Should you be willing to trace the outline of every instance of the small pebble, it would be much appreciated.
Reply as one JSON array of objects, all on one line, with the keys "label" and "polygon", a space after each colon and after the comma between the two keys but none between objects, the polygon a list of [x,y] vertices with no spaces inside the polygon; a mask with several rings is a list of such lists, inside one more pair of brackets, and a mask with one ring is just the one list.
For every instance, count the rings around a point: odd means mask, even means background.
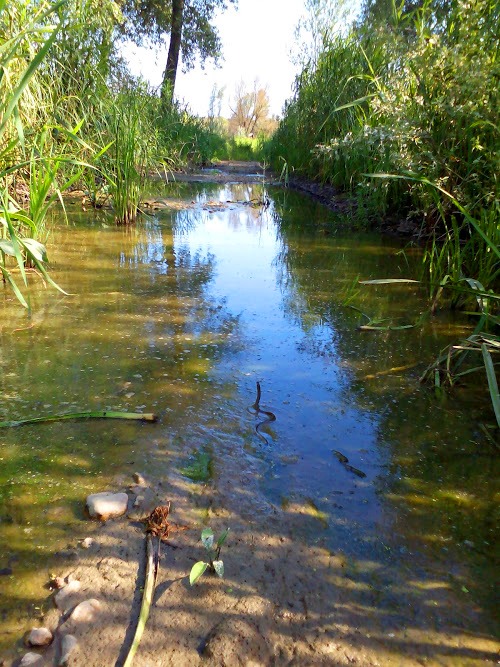
[{"label": "small pebble", "polygon": [[57,576],[50,581],[50,585],[54,588],[59,590],[63,588],[66,586],[66,582],[63,577]]},{"label": "small pebble", "polygon": [[66,665],[69,659],[70,655],[77,646],[78,642],[75,636],[69,634],[63,636],[61,642],[61,656],[58,662],[59,667]]},{"label": "small pebble", "polygon": [[92,538],[88,537],[86,538],[84,538],[81,543],[81,547],[85,549],[89,549],[92,545],[94,541],[93,540]]},{"label": "small pebble", "polygon": [[30,646],[47,646],[52,642],[53,638],[52,632],[47,628],[42,627],[40,628],[33,628],[29,634],[27,638],[26,643]]},{"label": "small pebble", "polygon": [[147,486],[147,483],[145,479],[142,474],[138,472],[134,472],[132,476],[134,482],[139,485],[142,486]]},{"label": "small pebble", "polygon": [[29,652],[24,655],[20,663],[19,662],[19,667],[41,667],[44,662],[43,657],[37,653]]}]

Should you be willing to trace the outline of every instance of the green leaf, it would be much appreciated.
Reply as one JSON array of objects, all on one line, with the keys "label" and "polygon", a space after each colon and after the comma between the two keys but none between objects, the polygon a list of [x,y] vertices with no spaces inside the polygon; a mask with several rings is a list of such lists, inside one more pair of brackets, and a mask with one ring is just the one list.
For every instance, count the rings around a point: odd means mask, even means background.
[{"label": "green leaf", "polygon": [[220,548],[223,545],[227,538],[230,528],[227,528],[220,536],[217,541],[216,546]]},{"label": "green leaf", "polygon": [[484,342],[481,346],[482,353],[487,376],[488,384],[491,398],[495,414],[498,426],[500,427],[500,395],[493,362],[491,355],[485,343]]},{"label": "green leaf", "polygon": [[3,277],[9,284],[15,295],[23,307],[28,308],[28,305],[24,297],[7,269],[0,265],[0,270],[2,273]]},{"label": "green leaf", "polygon": [[204,546],[207,550],[212,548],[214,541],[214,536],[213,532],[211,528],[207,528],[202,531],[201,536],[201,540]]},{"label": "green leaf", "polygon": [[192,567],[189,578],[191,586],[201,577],[206,570],[209,565],[207,562],[199,561]]},{"label": "green leaf", "polygon": [[11,256],[15,256],[15,251],[12,242],[7,240],[0,240],[0,251],[1,251],[7,255]]},{"label": "green leaf", "polygon": [[19,239],[14,228],[8,208],[5,207],[5,192],[3,198],[3,206],[5,217],[6,224],[14,252],[21,275],[24,283],[27,287],[27,281],[24,264],[24,260],[21,253],[19,245]]},{"label": "green leaf", "polygon": [[37,240],[30,238],[24,238],[21,242],[22,244],[29,252],[34,258],[41,262],[47,262],[47,256],[45,246]]},{"label": "green leaf", "polygon": [[224,573],[224,565],[222,560],[212,561],[212,565],[217,575],[221,578],[223,577]]}]

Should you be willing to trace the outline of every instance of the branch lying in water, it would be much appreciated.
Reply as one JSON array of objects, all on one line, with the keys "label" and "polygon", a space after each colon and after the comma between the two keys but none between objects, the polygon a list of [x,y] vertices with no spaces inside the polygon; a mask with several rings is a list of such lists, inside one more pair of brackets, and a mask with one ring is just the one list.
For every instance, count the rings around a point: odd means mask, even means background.
[{"label": "branch lying in water", "polygon": [[0,422],[0,428],[21,426],[27,424],[65,420],[91,418],[123,419],[153,422],[157,422],[157,416],[153,413],[132,413],[112,411],[105,411],[90,411],[56,415],[50,415],[43,417],[29,418],[20,420]]}]

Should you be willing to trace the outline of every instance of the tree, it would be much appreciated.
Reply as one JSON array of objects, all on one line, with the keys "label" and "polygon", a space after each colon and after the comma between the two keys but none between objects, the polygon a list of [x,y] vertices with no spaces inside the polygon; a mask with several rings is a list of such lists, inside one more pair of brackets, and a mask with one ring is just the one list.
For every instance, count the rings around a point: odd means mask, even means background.
[{"label": "tree", "polygon": [[243,133],[246,136],[252,136],[261,131],[265,131],[269,122],[269,98],[266,88],[259,87],[257,79],[251,91],[246,90],[243,81],[239,83],[236,89],[233,105],[231,108],[232,115],[229,122],[231,130],[233,134]]},{"label": "tree", "polygon": [[180,58],[185,72],[193,67],[197,57],[203,65],[207,59],[211,58],[217,63],[222,53],[222,47],[218,31],[212,23],[216,11],[227,9],[228,4],[236,5],[238,0],[125,0],[124,12],[128,20],[125,31],[127,36],[139,44],[149,43],[163,44],[167,36],[170,36],[168,55],[161,90],[162,101],[168,106],[172,104],[179,62]]}]

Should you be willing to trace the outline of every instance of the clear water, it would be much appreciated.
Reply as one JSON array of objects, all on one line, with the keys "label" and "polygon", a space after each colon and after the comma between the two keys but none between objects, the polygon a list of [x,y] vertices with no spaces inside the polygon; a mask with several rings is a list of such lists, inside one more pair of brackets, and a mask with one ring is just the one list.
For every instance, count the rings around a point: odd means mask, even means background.
[{"label": "clear water", "polygon": [[[419,252],[375,235],[334,231],[332,213],[300,195],[270,187],[271,206],[266,209],[241,203],[262,197],[262,185],[152,185],[152,192],[177,202],[176,207],[160,211],[129,229],[116,228],[107,213],[83,213],[79,204],[69,205],[69,224],[56,214],[48,243],[54,278],[71,296],[64,296],[32,279],[30,319],[6,289],[1,295],[0,420],[88,410],[156,411],[158,425],[113,421],[56,422],[0,430],[0,568],[11,568],[12,575],[0,575],[0,649],[16,643],[29,620],[43,612],[48,593],[43,587],[61,552],[85,535],[84,500],[88,493],[124,484],[134,470],[161,476],[182,467],[197,448],[208,449],[214,459],[214,479],[230,457],[259,462],[261,494],[288,513],[301,506],[319,519],[313,532],[307,523],[297,538],[320,543],[355,559],[384,562],[388,569],[411,570],[421,583],[438,581],[456,590],[465,614],[474,607],[486,632],[493,625],[498,459],[477,425],[493,418],[484,385],[459,390],[440,402],[417,378],[442,347],[467,332],[467,323],[444,314],[426,318],[426,295],[418,285],[360,286],[357,279],[416,277]],[[274,412],[277,420],[260,428],[266,442],[255,433],[256,418],[248,410],[255,400],[257,380],[262,384],[261,408]],[[419,324],[408,330],[362,331],[356,327],[369,321],[359,311],[388,325]],[[357,476],[340,462],[335,449],[366,477]]]}]

